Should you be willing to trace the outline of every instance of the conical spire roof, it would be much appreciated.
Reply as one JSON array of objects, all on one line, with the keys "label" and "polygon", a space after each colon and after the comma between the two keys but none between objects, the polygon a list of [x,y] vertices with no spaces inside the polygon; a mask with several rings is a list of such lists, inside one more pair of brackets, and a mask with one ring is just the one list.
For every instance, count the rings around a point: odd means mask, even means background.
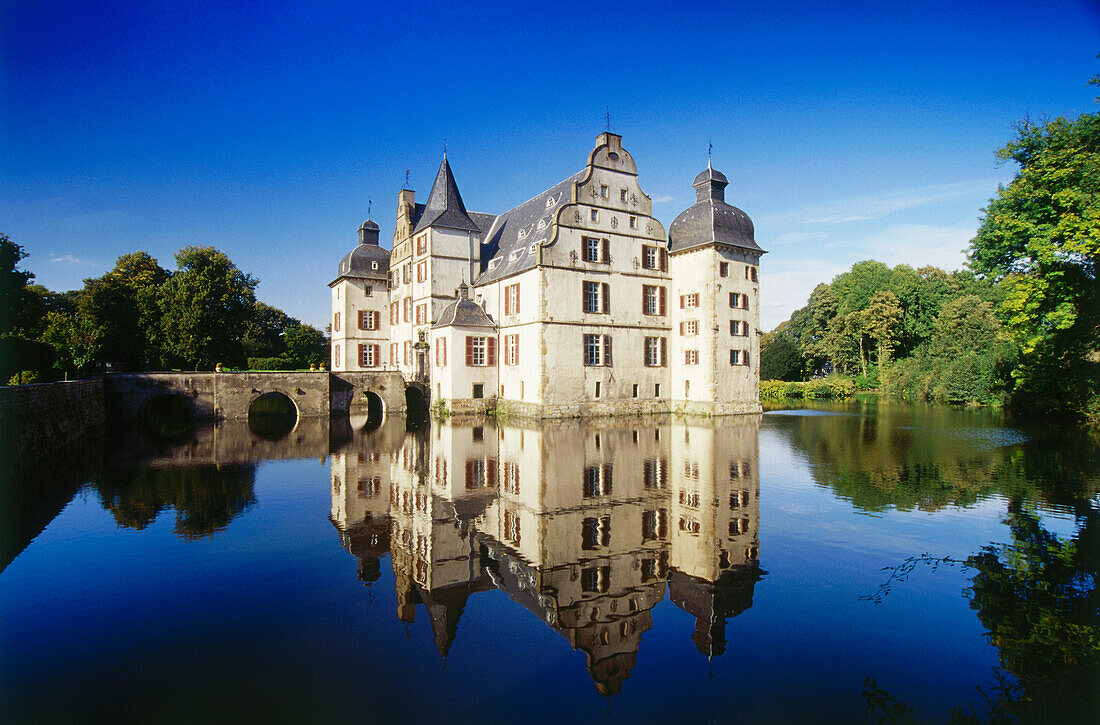
[{"label": "conical spire roof", "polygon": [[431,226],[435,226],[466,231],[480,232],[480,228],[470,217],[465,207],[445,154],[426,204],[413,233],[416,233]]}]

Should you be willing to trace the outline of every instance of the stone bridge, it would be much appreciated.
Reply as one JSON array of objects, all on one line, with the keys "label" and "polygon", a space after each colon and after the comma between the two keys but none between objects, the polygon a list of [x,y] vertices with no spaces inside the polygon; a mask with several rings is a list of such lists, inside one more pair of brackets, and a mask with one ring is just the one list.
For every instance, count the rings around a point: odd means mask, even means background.
[{"label": "stone bridge", "polygon": [[406,386],[400,371],[360,372],[311,372],[251,371],[246,372],[180,372],[118,373],[106,374],[104,381],[104,395],[107,418],[111,420],[131,420],[139,417],[147,404],[153,399],[168,396],[187,401],[195,419],[233,420],[247,418],[251,406],[260,396],[272,393],[283,395],[293,403],[299,418],[315,418],[348,415],[369,415],[372,399],[375,406],[380,402],[383,414],[406,414]]}]

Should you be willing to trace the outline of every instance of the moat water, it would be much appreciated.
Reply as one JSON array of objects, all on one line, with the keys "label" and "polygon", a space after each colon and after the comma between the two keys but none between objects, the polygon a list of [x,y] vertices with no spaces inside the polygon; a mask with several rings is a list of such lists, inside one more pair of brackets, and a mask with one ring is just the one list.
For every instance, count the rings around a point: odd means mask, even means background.
[{"label": "moat water", "polygon": [[167,440],[148,431],[123,429],[49,453],[38,468],[8,483],[0,579],[0,712],[6,722],[750,722],[875,722],[892,714],[925,722],[1012,718],[1081,721],[1100,704],[1100,595],[1096,587],[1100,550],[1100,445],[1087,433],[1005,418],[1002,413],[861,401],[715,420],[654,417],[547,423],[491,420],[432,422],[301,421],[288,433],[275,426],[256,433],[244,422],[194,428]]}]

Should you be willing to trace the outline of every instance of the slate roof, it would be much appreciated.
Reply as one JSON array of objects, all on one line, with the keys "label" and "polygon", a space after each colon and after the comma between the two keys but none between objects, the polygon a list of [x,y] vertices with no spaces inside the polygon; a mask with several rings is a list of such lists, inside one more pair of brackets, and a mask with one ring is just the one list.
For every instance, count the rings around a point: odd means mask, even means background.
[{"label": "slate roof", "polygon": [[330,286],[344,277],[387,281],[390,261],[390,251],[379,246],[378,241],[379,227],[375,222],[368,220],[361,225],[359,232],[361,242],[340,260],[337,278],[331,282]]},{"label": "slate roof", "polygon": [[571,176],[545,191],[514,208],[493,218],[492,224],[482,237],[484,269],[473,284],[482,285],[534,267],[536,259],[536,246],[549,240],[556,213],[562,204],[571,202],[571,187],[585,176],[586,169]]},{"label": "slate roof", "polygon": [[445,154],[427,201],[421,212],[413,230],[414,234],[430,226],[443,227],[459,230],[481,232],[480,228],[471,218],[464,205]]},{"label": "slate roof", "polygon": [[441,312],[439,320],[432,327],[433,329],[447,326],[478,327],[497,327],[492,319],[481,306],[467,298],[460,297],[450,304]]},{"label": "slate roof", "polygon": [[724,174],[709,167],[698,175],[693,183],[697,193],[697,203],[677,216],[668,229],[669,251],[674,252],[704,246],[711,243],[720,243],[763,253],[763,249],[754,240],[754,224],[744,211],[725,202],[724,189],[728,182]]}]

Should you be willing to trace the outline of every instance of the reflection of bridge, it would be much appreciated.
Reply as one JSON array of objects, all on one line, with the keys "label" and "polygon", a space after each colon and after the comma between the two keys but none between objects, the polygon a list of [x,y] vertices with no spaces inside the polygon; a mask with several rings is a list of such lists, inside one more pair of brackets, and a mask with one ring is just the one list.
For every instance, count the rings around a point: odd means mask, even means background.
[{"label": "reflection of bridge", "polygon": [[105,394],[108,416],[116,420],[135,419],[152,399],[167,396],[186,401],[195,419],[246,419],[252,404],[263,395],[276,394],[284,396],[292,402],[300,418],[350,414],[368,415],[372,400],[387,414],[406,413],[406,386],[399,371],[337,373],[321,372],[173,372],[108,374],[105,379]]}]

